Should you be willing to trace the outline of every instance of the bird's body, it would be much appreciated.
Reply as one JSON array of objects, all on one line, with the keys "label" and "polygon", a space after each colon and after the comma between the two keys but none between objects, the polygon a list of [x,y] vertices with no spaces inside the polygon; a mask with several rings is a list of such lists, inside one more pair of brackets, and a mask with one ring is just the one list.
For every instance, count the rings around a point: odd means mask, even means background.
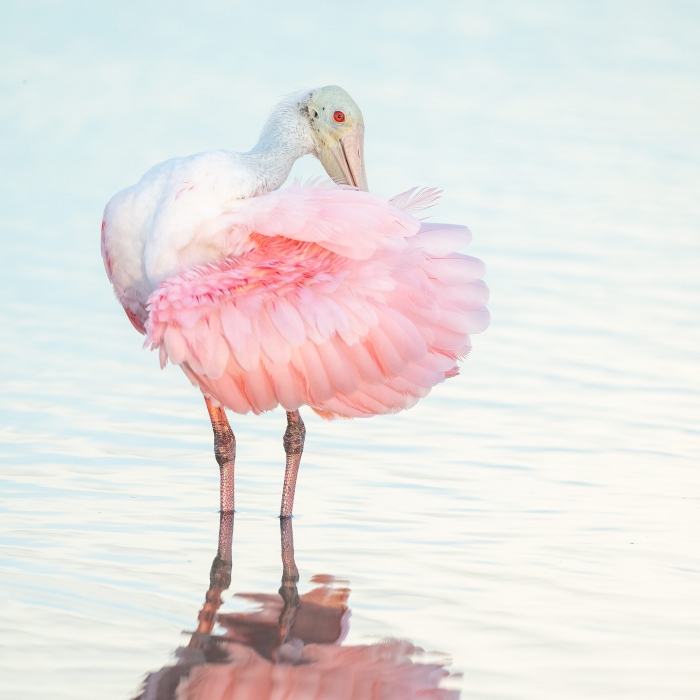
[{"label": "bird's body", "polygon": [[243,242],[228,236],[220,215],[235,202],[242,202],[281,185],[287,175],[266,181],[256,173],[255,164],[239,154],[223,151],[214,151],[166,161],[150,169],[139,182],[114,196],[106,207],[103,221],[102,250],[108,274],[120,301],[143,333],[148,314],[146,308],[148,297],[162,280],[198,264],[213,262],[244,252],[238,245]]},{"label": "bird's body", "polygon": [[[137,184],[117,194],[107,206],[103,220],[102,253],[113,288],[135,328],[159,351],[162,366],[169,360],[181,367],[206,396],[214,424],[221,406],[240,413],[258,413],[280,405],[292,416],[307,404],[324,417],[350,417],[395,412],[411,406],[433,386],[456,372],[456,362],[470,350],[469,334],[485,329],[487,291],[481,262],[456,252],[470,241],[465,226],[422,224],[411,214],[436,198],[434,191],[410,192],[389,201],[362,190],[330,184],[296,186],[279,191],[295,159],[314,151],[335,180],[367,188],[362,164],[361,115],[337,138],[342,147],[316,129],[326,102],[314,96],[326,92],[337,102],[339,88],[326,88],[282,103],[263,131],[260,144],[244,155],[221,150],[173,159],[152,168]],[[352,104],[334,112],[334,120],[353,122]]]}]

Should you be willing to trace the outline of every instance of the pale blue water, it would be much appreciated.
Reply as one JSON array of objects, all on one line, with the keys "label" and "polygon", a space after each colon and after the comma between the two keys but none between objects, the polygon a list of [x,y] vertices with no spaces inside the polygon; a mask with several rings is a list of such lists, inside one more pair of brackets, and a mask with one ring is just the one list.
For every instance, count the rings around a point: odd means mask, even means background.
[{"label": "pale blue water", "polygon": [[[204,403],[178,370],[161,372],[111,295],[99,254],[99,223],[106,199],[160,159],[212,148],[248,149],[277,96],[306,85],[342,84],[366,114],[369,187],[387,196],[421,183],[446,191],[432,218],[467,223],[474,230],[472,253],[486,260],[493,318],[459,376],[406,414],[367,421],[322,422],[307,412],[307,441],[295,506],[294,536],[303,592],[314,574],[327,573],[349,581],[352,616],[346,646],[394,636],[451,656],[465,699],[696,698],[700,690],[700,437],[700,200],[700,79],[700,10],[693,2],[530,3],[387,3],[375,11],[369,3],[250,6],[211,1],[195,5],[5,2],[0,10],[0,193],[1,328],[0,695],[10,698],[129,698],[147,672],[163,667],[196,624],[216,548],[218,479]],[[222,611],[241,609],[235,592],[275,593],[281,574],[277,519],[283,471],[283,414],[232,419],[238,440],[237,501],[232,580]],[[317,164],[301,162],[297,174],[319,173]]]}]

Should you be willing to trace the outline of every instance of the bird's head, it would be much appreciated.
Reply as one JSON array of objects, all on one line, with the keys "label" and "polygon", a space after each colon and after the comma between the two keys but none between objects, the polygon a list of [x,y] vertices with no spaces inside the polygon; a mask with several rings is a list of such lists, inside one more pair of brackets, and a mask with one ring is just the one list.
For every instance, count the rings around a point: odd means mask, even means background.
[{"label": "bird's head", "polygon": [[364,123],[361,111],[349,94],[337,85],[312,90],[301,106],[310,125],[314,146],[313,154],[319,159],[329,176],[337,183],[351,185],[367,191],[368,187],[364,161]]}]

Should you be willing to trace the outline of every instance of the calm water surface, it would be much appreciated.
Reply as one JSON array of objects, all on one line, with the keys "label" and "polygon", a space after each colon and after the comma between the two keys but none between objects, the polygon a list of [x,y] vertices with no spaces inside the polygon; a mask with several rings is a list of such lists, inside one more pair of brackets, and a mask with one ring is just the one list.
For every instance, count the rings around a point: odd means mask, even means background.
[{"label": "calm water surface", "polygon": [[[323,422],[307,411],[307,443],[295,502],[295,558],[310,650],[339,640],[359,679],[377,653],[391,682],[449,688],[469,699],[697,698],[700,691],[700,438],[700,302],[698,11],[694,3],[573,5],[445,3],[444,16],[425,16],[416,2],[379,13],[361,4],[345,28],[356,40],[357,60],[328,71],[338,19],[312,4],[307,17],[251,9],[245,25],[263,27],[275,48],[261,58],[256,80],[241,62],[257,48],[236,9],[211,2],[195,16],[177,9],[168,17],[129,3],[71,14],[49,3],[4,6],[1,82],[9,97],[0,115],[6,168],[2,174],[0,317],[1,325],[0,695],[15,699],[126,699],[137,695],[145,675],[205,653],[192,639],[207,592],[219,535],[218,482],[210,427],[202,399],[177,369],[161,372],[113,299],[99,257],[99,221],[104,202],[158,159],[215,147],[248,148],[275,97],[298,86],[339,82],[358,99],[368,123],[367,154],[370,187],[387,196],[418,183],[446,189],[432,218],[469,223],[476,235],[470,252],[486,260],[493,321],[456,377],[406,414],[364,421]],[[241,626],[274,635],[283,567],[278,512],[282,481],[284,414],[232,418],[238,441],[236,512],[230,586],[223,591],[217,634],[239,635]],[[313,163],[300,163],[298,175],[318,172]],[[308,651],[287,647],[288,661]]]}]

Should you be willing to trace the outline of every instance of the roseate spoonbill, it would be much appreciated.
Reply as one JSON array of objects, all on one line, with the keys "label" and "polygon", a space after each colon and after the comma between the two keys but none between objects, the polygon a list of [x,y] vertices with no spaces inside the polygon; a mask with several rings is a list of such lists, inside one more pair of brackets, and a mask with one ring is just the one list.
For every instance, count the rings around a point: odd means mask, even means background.
[{"label": "roseate spoonbill", "polygon": [[[462,226],[420,223],[409,211],[422,209],[437,197],[436,190],[411,190],[390,200],[368,193],[363,154],[364,122],[359,107],[342,88],[330,86],[293,94],[276,105],[255,147],[247,153],[214,151],[166,161],[152,168],[134,185],[116,194],[106,206],[102,227],[102,252],[107,274],[129,319],[151,348],[159,350],[161,367],[170,359],[203,392],[214,432],[215,454],[221,472],[220,501],[223,513],[234,509],[235,438],[224,411],[261,413],[280,405],[286,410],[288,423],[283,442],[287,458],[280,516],[290,516],[306,430],[298,410],[304,403],[325,418],[366,416],[396,412],[412,406],[436,384],[457,373],[456,363],[470,348],[469,333],[482,331],[488,323],[487,289],[481,280],[483,263],[454,251],[470,242],[470,230]],[[335,182],[278,189],[286,179],[295,160],[308,153],[315,155]]]}]

